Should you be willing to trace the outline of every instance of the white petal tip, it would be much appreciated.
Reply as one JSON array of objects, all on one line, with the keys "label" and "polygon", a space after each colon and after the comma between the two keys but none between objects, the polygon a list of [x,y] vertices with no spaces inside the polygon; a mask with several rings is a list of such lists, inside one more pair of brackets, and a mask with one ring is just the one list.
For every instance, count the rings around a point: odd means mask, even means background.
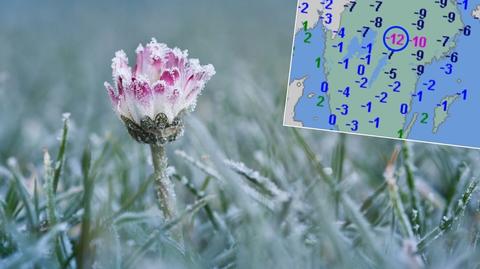
[{"label": "white petal tip", "polygon": [[62,114],[62,116],[63,120],[69,120],[71,115],[71,113],[70,112],[66,112]]},{"label": "white petal tip", "polygon": [[143,52],[144,50],[144,48],[142,44],[139,44],[136,49],[135,51],[137,54]]}]

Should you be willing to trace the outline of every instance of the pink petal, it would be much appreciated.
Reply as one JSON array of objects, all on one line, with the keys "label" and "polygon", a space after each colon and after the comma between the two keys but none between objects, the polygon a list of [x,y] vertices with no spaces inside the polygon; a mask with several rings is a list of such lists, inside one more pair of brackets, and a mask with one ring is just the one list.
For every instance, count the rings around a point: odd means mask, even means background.
[{"label": "pink petal", "polygon": [[137,55],[136,62],[134,69],[134,73],[133,76],[136,77],[140,74],[142,73],[143,69],[143,57],[139,55]]},{"label": "pink petal", "polygon": [[171,71],[174,78],[174,80],[178,80],[179,76],[180,78],[180,73],[178,69],[176,68]]},{"label": "pink petal", "polygon": [[105,82],[104,85],[110,97],[112,104],[113,104],[117,105],[119,101],[119,97],[115,94],[114,89],[108,82]]},{"label": "pink petal", "polygon": [[117,88],[119,96],[121,96],[125,93],[124,92],[123,80],[121,76],[119,76],[117,80]]},{"label": "pink petal", "polygon": [[185,66],[187,61],[188,53],[187,51],[182,51],[178,48],[174,48],[169,50],[165,57],[166,61],[165,66],[169,69],[179,69],[182,73],[184,69],[185,71]]},{"label": "pink petal", "polygon": [[187,81],[184,90],[186,91],[190,91],[185,95],[185,100],[190,100],[188,99],[196,98],[205,85],[211,78],[215,73],[213,66],[209,65],[205,65],[207,66],[201,66],[199,70],[195,73],[190,76]]},{"label": "pink petal", "polygon": [[181,110],[195,103],[197,97],[203,89],[206,83],[215,73],[213,66],[209,65],[202,66],[198,59],[188,59],[188,51],[183,51],[177,48],[170,49],[164,44],[153,39],[144,47],[140,44],[136,51],[136,63],[133,71],[128,65],[127,55],[122,51],[118,51],[112,61],[113,79],[115,86],[106,83],[105,87],[115,108],[124,111],[136,112],[130,116],[136,119],[145,116],[140,114],[148,114],[154,111],[162,111],[172,117]]},{"label": "pink petal", "polygon": [[169,49],[166,45],[162,43],[158,43],[155,38],[152,38],[151,42],[149,42],[146,46],[149,50],[150,51],[149,55],[152,60],[161,60],[163,57],[164,59],[165,54]]},{"label": "pink petal", "polygon": [[167,71],[166,69],[160,77],[161,82],[162,81],[165,81],[167,85],[173,86],[172,85],[174,84],[175,80],[174,76],[172,72],[168,70]]},{"label": "pink petal", "polygon": [[171,92],[170,96],[168,98],[169,100],[172,104],[173,105],[177,100],[180,94],[180,93],[178,89],[174,89],[173,92]]},{"label": "pink petal", "polygon": [[137,55],[135,70],[134,76],[138,78],[142,75],[150,79],[152,83],[160,76],[160,72],[165,69],[164,66],[164,53],[168,49],[165,44],[161,44],[156,42],[156,40],[152,39],[153,40],[144,47],[140,44],[136,49]]},{"label": "pink petal", "polygon": [[165,90],[165,84],[159,81],[159,82],[156,83],[153,87],[153,89],[154,93],[159,94],[164,94]]},{"label": "pink petal", "polygon": [[156,71],[158,75],[158,72],[159,74],[161,70],[164,69],[164,64],[163,60],[159,59],[153,59],[151,65],[152,69]]},{"label": "pink petal", "polygon": [[112,60],[112,74],[114,78],[116,82],[120,76],[121,77],[128,82],[131,78],[131,70],[129,66],[128,65],[128,59],[124,51],[120,50],[115,53],[115,56]]},{"label": "pink petal", "polygon": [[197,87],[193,87],[190,92],[186,95],[185,100],[189,100],[193,98],[196,98],[200,92],[201,88],[202,87],[195,86]]},{"label": "pink petal", "polygon": [[148,64],[149,60],[150,53],[148,47],[146,48],[144,48],[140,43],[136,50],[136,64],[134,70],[134,76],[136,77],[144,72],[145,72],[146,65]]},{"label": "pink petal", "polygon": [[145,103],[149,101],[152,93],[149,85],[148,82],[139,80],[135,80],[133,84],[133,94],[134,96],[137,100],[142,102]]},{"label": "pink petal", "polygon": [[192,83],[194,80],[194,75],[192,74],[187,80],[185,84],[185,88],[187,88],[191,82]]}]

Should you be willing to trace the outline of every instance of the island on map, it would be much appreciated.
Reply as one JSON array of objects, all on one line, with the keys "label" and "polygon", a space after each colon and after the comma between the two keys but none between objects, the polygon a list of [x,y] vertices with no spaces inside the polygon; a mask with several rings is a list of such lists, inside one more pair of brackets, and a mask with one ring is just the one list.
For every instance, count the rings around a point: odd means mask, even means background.
[{"label": "island on map", "polygon": [[296,121],[294,118],[294,110],[295,106],[300,98],[303,94],[304,90],[304,82],[306,78],[306,77],[301,79],[293,81],[289,86],[288,90],[288,94],[286,102],[286,106],[285,123],[291,126],[299,127],[303,126],[301,122]]},{"label": "island on map", "polygon": [[480,5],[479,5],[473,10],[472,15],[475,19],[480,19]]},{"label": "island on map", "polygon": [[441,101],[437,106],[435,109],[434,122],[433,133],[437,132],[441,124],[445,122],[449,114],[449,110],[452,104],[460,97],[458,94],[453,94],[455,95],[448,96],[441,100]]}]

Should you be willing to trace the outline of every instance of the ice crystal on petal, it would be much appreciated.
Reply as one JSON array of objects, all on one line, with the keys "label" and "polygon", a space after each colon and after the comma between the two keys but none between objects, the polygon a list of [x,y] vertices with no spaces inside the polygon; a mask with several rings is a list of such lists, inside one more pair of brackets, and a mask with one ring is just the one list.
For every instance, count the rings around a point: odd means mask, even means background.
[{"label": "ice crystal on petal", "polygon": [[172,49],[163,43],[159,43],[154,38],[144,46],[140,43],[136,49],[136,62],[133,70],[129,65],[128,58],[123,50],[117,51],[112,61],[113,86],[106,81],[104,85],[111,99],[113,108],[117,114],[125,123],[131,134],[141,142],[149,143],[153,141],[169,141],[181,134],[181,128],[176,128],[181,125],[181,118],[185,112],[193,111],[197,98],[207,83],[216,72],[212,65],[201,65],[198,59],[189,59],[187,50],[183,51],[177,48]]}]

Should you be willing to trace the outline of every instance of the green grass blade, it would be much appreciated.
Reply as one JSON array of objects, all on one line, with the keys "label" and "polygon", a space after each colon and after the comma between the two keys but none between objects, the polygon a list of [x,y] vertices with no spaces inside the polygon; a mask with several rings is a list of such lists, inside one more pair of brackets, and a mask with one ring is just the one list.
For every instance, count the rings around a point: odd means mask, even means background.
[{"label": "green grass blade", "polygon": [[[10,180],[8,184],[9,184],[5,197],[5,204],[4,208],[6,217],[9,219],[15,218],[17,210],[18,212],[20,207],[21,209],[23,206],[20,202],[19,194],[16,190],[16,184],[14,180]],[[13,178],[13,174],[11,177]]]},{"label": "green grass blade", "polygon": [[121,205],[121,208],[114,213],[110,216],[104,221],[104,225],[108,225],[111,221],[115,219],[127,211],[132,207],[134,203],[140,199],[140,197],[144,196],[145,192],[148,190],[154,179],[153,175],[146,180],[141,184],[137,192]]},{"label": "green grass blade", "polygon": [[403,166],[406,174],[406,180],[409,192],[410,204],[412,212],[409,214],[410,218],[410,222],[412,226],[415,236],[420,236],[421,232],[421,225],[423,218],[422,214],[423,210],[420,209],[417,200],[417,193],[415,179],[413,174],[414,170],[414,165],[413,165],[411,149],[408,143],[404,141],[402,145]]},{"label": "green grass blade", "polygon": [[[345,134],[340,134],[339,136],[339,140],[332,156],[332,161],[333,173],[335,177],[337,184],[340,184],[343,178],[344,166],[346,155],[345,157],[346,147],[346,138]],[[340,200],[339,195],[339,189],[335,194],[335,210],[337,217],[339,213],[339,204]]]},{"label": "green grass blade", "polygon": [[292,129],[293,132],[298,144],[299,144],[306,154],[307,158],[310,160],[314,167],[316,171],[320,176],[332,189],[336,189],[336,185],[334,179],[329,175],[325,172],[325,167],[318,159],[315,153],[313,152],[308,144],[301,134],[300,134],[298,130],[294,129]]},{"label": "green grass blade", "polygon": [[401,199],[398,188],[397,181],[395,174],[395,164],[397,160],[399,153],[399,148],[396,148],[393,153],[390,160],[387,165],[384,175],[388,187],[388,191],[396,219],[398,219],[403,236],[407,239],[414,239],[414,233],[408,218],[405,213],[405,208]]},{"label": "green grass blade", "polygon": [[23,182],[25,178],[21,174],[17,166],[12,166],[11,171],[15,185],[14,185],[18,195],[22,202],[26,212],[26,216],[28,223],[29,228],[33,231],[38,225],[35,215],[35,211],[31,196],[30,195]]},{"label": "green grass blade", "polygon": [[202,171],[206,174],[211,176],[221,182],[225,182],[224,181],[220,174],[213,168],[204,164],[199,161],[196,160],[183,151],[177,150],[176,149],[175,154],[181,157]]},{"label": "green grass blade", "polygon": [[56,225],[57,219],[56,215],[55,202],[54,178],[54,172],[51,161],[49,153],[45,149],[44,156],[44,172],[45,188],[47,195],[47,219],[50,226]]},{"label": "green grass blade", "polygon": [[472,180],[462,195],[457,204],[452,216],[450,217],[444,216],[439,225],[419,241],[417,245],[418,252],[423,252],[429,245],[439,238],[446,232],[450,230],[456,222],[458,222],[465,211],[472,198],[473,194],[476,190],[479,183],[479,180]]},{"label": "green grass blade", "polygon": [[[190,193],[194,195],[197,200],[203,199],[206,195],[205,195],[204,191],[198,190],[197,189],[195,185],[187,178],[183,176],[181,176],[177,174],[173,174],[172,176],[185,186]],[[215,230],[218,230],[219,226],[218,222],[215,218],[213,211],[208,203],[204,206],[204,208],[205,212],[207,216],[207,217],[213,226]]]},{"label": "green grass blade", "polygon": [[242,163],[229,160],[226,160],[225,163],[229,168],[244,178],[248,180],[248,182],[255,186],[256,189],[262,193],[273,198],[281,203],[288,201],[290,199],[290,195],[286,192],[282,190],[275,184],[273,180],[263,176],[257,171],[253,170],[246,166]]},{"label": "green grass blade", "polygon": [[462,163],[456,168],[455,175],[453,176],[453,180],[450,184],[445,196],[445,206],[444,210],[443,215],[447,215],[450,209],[451,204],[454,199],[454,198],[457,193],[459,186],[459,185],[462,181],[462,180],[468,172],[469,170],[466,164]]},{"label": "green grass blade", "polygon": [[147,240],[128,257],[125,263],[126,264],[125,268],[129,269],[130,268],[135,268],[134,266],[138,260],[142,258],[144,255],[157,239],[161,235],[167,231],[171,230],[173,228],[185,219],[187,216],[195,214],[198,210],[204,207],[211,198],[210,195],[206,197],[197,201],[192,205],[187,206],[186,210],[178,216],[164,224],[163,226],[151,234]]},{"label": "green grass blade", "polygon": [[33,199],[35,214],[36,222],[39,223],[40,223],[40,205],[39,198],[38,181],[36,176],[34,179],[34,182]]},{"label": "green grass blade", "polygon": [[0,261],[0,268],[5,269],[29,268],[25,266],[34,263],[39,260],[45,257],[49,250],[52,243],[57,235],[67,229],[67,224],[59,224],[52,227],[49,232],[40,238],[30,246],[22,251],[22,255],[13,255],[11,258]]},{"label": "green grass blade", "polygon": [[93,196],[94,180],[90,175],[91,157],[91,152],[89,146],[87,146],[84,151],[82,157],[82,164],[83,184],[84,192],[82,204],[84,209],[84,213],[82,217],[81,230],[80,240],[79,241],[77,251],[77,265],[79,269],[85,269],[91,267],[91,255],[94,254],[90,252],[90,243],[91,239],[90,235],[91,231],[91,202]]},{"label": "green grass blade", "polygon": [[57,191],[59,180],[62,173],[62,170],[64,166],[65,158],[65,153],[67,145],[67,139],[69,127],[69,115],[70,114],[66,113],[63,116],[63,123],[62,134],[61,138],[60,147],[56,158],[55,169],[53,176],[53,190],[55,194]]}]

